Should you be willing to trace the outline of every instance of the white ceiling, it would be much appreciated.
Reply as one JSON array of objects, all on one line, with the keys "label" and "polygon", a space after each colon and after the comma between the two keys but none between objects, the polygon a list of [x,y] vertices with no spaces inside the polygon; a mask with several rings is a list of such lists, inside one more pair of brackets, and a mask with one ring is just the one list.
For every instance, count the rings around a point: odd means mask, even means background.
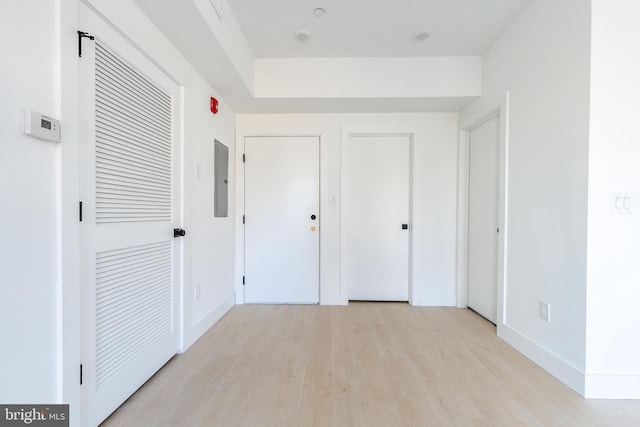
[{"label": "white ceiling", "polygon": [[[253,93],[254,88],[242,77],[195,3],[223,3],[223,16],[230,8],[255,58],[356,57],[413,57],[480,56],[532,0],[133,0],[236,113],[369,112],[398,112],[459,111],[476,98],[467,96],[436,98],[386,98],[376,102],[370,98],[256,98]],[[423,42],[416,41],[413,36],[419,29],[427,29],[432,35]],[[296,40],[295,32],[306,29],[312,37],[304,44]],[[313,17],[313,10],[318,7],[324,8],[327,14],[322,18]]]},{"label": "white ceiling", "polygon": [[[531,0],[227,0],[256,58],[315,57],[395,57],[480,55]],[[414,32],[425,28],[432,34],[427,40],[420,42],[414,39]],[[303,43],[296,40],[295,32],[305,30],[311,33],[311,38]],[[323,8],[327,11],[324,17],[318,18],[313,15],[314,8]]]}]

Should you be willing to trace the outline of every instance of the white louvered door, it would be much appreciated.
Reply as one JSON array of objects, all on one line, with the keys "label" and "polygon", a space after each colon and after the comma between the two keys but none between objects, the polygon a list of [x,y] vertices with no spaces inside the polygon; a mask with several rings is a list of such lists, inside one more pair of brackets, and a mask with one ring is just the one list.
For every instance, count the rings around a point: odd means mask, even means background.
[{"label": "white louvered door", "polygon": [[98,425],[179,350],[179,330],[180,239],[173,239],[173,227],[179,227],[181,219],[175,201],[179,199],[177,144],[180,126],[176,109],[180,104],[180,89],[167,75],[90,11],[85,5],[80,8],[82,28],[95,36],[95,41],[84,40],[81,66],[81,188],[83,217],[81,227],[82,248],[83,332],[83,425]]}]

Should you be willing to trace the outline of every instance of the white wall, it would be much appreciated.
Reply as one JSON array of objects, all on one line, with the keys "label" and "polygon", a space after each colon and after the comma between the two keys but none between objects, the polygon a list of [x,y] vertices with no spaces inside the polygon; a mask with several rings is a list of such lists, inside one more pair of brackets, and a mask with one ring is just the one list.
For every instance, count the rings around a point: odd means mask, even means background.
[{"label": "white wall", "polygon": [[[637,123],[640,116],[640,84],[638,80],[640,73],[640,51],[638,47],[640,32],[637,23],[640,13],[640,3],[622,0],[592,0],[591,101],[591,130],[589,148],[589,183],[587,328],[586,395],[591,397],[640,398],[640,316],[637,311],[640,298],[640,269],[639,265],[640,243],[640,149]],[[610,195],[617,192],[632,193],[634,198],[633,214],[611,214],[610,209]]]},{"label": "white wall", "polygon": [[293,58],[255,59],[255,88],[254,93],[257,98],[403,98],[427,98],[470,97],[479,96],[481,91],[481,57],[440,57],[436,58]]},{"label": "white wall", "polygon": [[18,2],[5,2],[0,17],[0,44],[3,57],[0,67],[0,222],[3,226],[3,243],[0,249],[0,325],[2,344],[0,355],[0,399],[3,403],[54,402],[56,398],[56,308],[56,283],[57,279],[56,252],[56,159],[58,147],[55,143],[38,140],[22,134],[22,111],[26,109],[36,110],[50,116],[55,116],[57,103],[56,83],[55,13],[53,2],[27,0]]},{"label": "white wall", "polygon": [[[522,352],[578,391],[583,393],[585,361],[587,185],[589,113],[590,3],[582,0],[535,0],[492,45],[483,56],[482,98],[461,113],[463,118],[489,110],[500,104],[508,90],[510,95],[508,118],[507,197],[505,320],[497,326],[499,334]],[[540,320],[538,310],[541,299],[551,304],[551,323]]]},{"label": "white wall", "polygon": [[[77,20],[78,0],[59,0],[50,3],[28,0],[6,4],[0,19],[0,33],[4,60],[0,62],[0,133],[0,218],[5,227],[5,243],[0,250],[1,291],[0,310],[3,350],[0,355],[0,401],[7,403],[71,403],[72,425],[80,425],[78,369],[80,350],[77,268],[79,246],[77,238],[78,166],[77,78],[78,64],[76,31],[81,24]],[[221,100],[220,113],[215,116],[209,112],[209,97],[218,95],[130,1],[113,2],[97,0],[91,2],[103,15],[177,79],[183,87],[184,149],[184,226],[186,230],[184,284],[184,348],[188,347],[234,304],[233,271],[233,208],[229,218],[213,218],[213,140],[218,139],[233,149],[235,121],[234,112]],[[59,145],[34,139],[21,134],[23,109],[31,109],[62,118],[62,141]],[[200,283],[202,296],[197,302],[192,299],[194,283]],[[200,163],[201,178],[196,180],[195,164]],[[230,206],[234,205],[232,180]]]},{"label": "white wall", "polygon": [[[187,233],[185,240],[186,245],[185,258],[185,287],[184,298],[186,326],[184,340],[185,349],[192,344],[235,303],[234,286],[234,260],[235,168],[234,164],[235,148],[235,115],[223,102],[218,113],[215,117],[209,110],[209,95],[216,95],[201,79],[193,79],[191,84],[185,88],[185,119],[188,125],[185,132],[185,222],[184,227]],[[225,218],[214,218],[214,142],[215,138],[229,148],[229,216]],[[200,285],[200,297],[196,301],[194,288]],[[195,169],[199,168],[199,178]]]},{"label": "white wall", "polygon": [[[455,305],[455,272],[457,125],[458,115],[454,113],[413,113],[409,114],[297,114],[237,115],[237,148],[241,149],[244,135],[274,134],[311,131],[321,133],[321,258],[321,304],[344,304],[347,300],[347,294],[340,282],[340,236],[341,140],[345,130],[367,130],[371,131],[410,130],[417,132],[414,144],[414,176],[413,263],[414,305]],[[238,216],[242,216],[242,169],[241,156],[237,156],[238,166]],[[242,224],[237,224],[237,254],[238,270],[242,272]],[[338,202],[333,206],[329,202],[331,196],[336,196]],[[236,289],[241,303],[242,289]]]}]

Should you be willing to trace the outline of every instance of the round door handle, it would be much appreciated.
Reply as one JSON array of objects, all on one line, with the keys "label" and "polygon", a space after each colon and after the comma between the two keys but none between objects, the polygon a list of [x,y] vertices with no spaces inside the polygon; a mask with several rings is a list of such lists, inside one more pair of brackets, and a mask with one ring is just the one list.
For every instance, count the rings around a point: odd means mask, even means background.
[{"label": "round door handle", "polygon": [[317,218],[315,214],[312,214],[311,216],[311,220],[316,220],[316,218]]}]

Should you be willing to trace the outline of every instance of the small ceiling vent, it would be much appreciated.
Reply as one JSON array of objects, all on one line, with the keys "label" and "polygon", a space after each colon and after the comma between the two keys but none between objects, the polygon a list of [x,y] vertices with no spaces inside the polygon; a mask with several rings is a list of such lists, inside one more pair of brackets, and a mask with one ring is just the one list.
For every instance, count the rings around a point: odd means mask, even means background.
[{"label": "small ceiling vent", "polygon": [[297,31],[295,34],[296,39],[301,42],[305,42],[309,40],[311,36],[311,34],[309,31],[305,30],[299,30],[301,31]]}]

